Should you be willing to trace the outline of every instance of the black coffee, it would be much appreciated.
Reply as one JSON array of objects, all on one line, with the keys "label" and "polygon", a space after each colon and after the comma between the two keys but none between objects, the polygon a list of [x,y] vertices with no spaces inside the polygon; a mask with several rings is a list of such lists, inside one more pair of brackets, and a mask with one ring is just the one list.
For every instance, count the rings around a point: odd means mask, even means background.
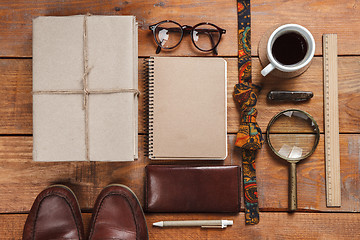
[{"label": "black coffee", "polygon": [[282,64],[285,65],[292,65],[297,63],[304,59],[305,56],[308,48],[307,43],[303,36],[297,33],[293,32],[289,32],[284,34],[277,38],[273,44],[272,49],[272,53],[276,60]]}]

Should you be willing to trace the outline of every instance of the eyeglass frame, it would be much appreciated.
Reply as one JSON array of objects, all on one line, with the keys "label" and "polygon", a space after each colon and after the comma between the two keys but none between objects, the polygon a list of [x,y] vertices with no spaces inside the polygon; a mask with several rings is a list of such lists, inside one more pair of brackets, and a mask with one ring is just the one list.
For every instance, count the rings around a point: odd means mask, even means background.
[{"label": "eyeglass frame", "polygon": [[[178,23],[172,20],[165,20],[149,26],[149,30],[153,31],[153,36],[155,41],[158,46],[156,53],[157,55],[161,50],[162,49],[173,49],[177,47],[181,42],[183,38],[184,34],[184,32],[189,33],[190,33],[192,42],[195,47],[199,50],[203,52],[209,52],[213,51],[215,55],[219,55],[218,54],[216,49],[220,42],[222,35],[226,33],[226,30],[219,27],[214,24],[207,22],[202,22],[197,24],[193,26],[185,25],[181,25]],[[211,49],[207,50],[202,49],[197,46],[194,40],[193,35],[194,29],[201,25],[208,25],[212,26],[217,29],[220,35],[219,34],[219,39],[218,41]],[[179,42],[175,45],[171,47],[163,47],[158,41],[156,35],[156,29],[159,25],[165,23],[173,23],[179,26],[181,30],[181,34]],[[211,36],[211,41],[213,41],[212,37]]]}]

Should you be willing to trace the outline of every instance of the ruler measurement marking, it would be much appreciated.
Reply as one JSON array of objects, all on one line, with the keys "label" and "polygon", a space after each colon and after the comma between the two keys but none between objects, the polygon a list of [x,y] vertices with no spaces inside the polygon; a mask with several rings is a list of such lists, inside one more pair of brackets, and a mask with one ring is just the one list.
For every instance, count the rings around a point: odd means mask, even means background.
[{"label": "ruler measurement marking", "polygon": [[337,34],[323,34],[323,46],[324,68],[324,94],[325,140],[326,187],[327,207],[341,207],[341,193],[340,170],[339,136],[339,123],[338,100],[337,71]]}]

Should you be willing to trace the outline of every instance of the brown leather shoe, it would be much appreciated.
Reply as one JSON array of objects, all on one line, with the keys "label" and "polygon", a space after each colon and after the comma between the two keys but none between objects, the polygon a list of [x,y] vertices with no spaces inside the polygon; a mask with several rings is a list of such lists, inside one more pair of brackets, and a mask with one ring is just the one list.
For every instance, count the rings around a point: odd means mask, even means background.
[{"label": "brown leather shoe", "polygon": [[90,229],[89,240],[106,239],[118,239],[127,240],[129,239],[144,240],[148,239],[148,233],[145,218],[140,204],[135,194],[127,187],[123,185],[114,185],[116,184],[108,186],[102,190],[97,199],[94,208]]},{"label": "brown leather shoe", "polygon": [[37,197],[30,211],[24,227],[23,240],[34,240],[77,239],[84,240],[84,229],[80,209],[76,198],[73,192],[68,187],[61,185],[54,185],[41,192]]}]

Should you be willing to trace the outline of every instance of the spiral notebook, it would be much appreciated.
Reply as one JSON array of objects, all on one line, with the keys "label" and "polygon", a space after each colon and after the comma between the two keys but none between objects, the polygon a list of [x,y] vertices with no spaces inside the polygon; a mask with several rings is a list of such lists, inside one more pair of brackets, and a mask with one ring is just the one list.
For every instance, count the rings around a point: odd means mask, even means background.
[{"label": "spiral notebook", "polygon": [[221,58],[183,57],[152,57],[147,59],[149,88],[149,158],[153,160],[171,159],[178,160],[224,160],[227,156],[227,92],[226,88],[227,84],[227,64],[225,60]]}]

